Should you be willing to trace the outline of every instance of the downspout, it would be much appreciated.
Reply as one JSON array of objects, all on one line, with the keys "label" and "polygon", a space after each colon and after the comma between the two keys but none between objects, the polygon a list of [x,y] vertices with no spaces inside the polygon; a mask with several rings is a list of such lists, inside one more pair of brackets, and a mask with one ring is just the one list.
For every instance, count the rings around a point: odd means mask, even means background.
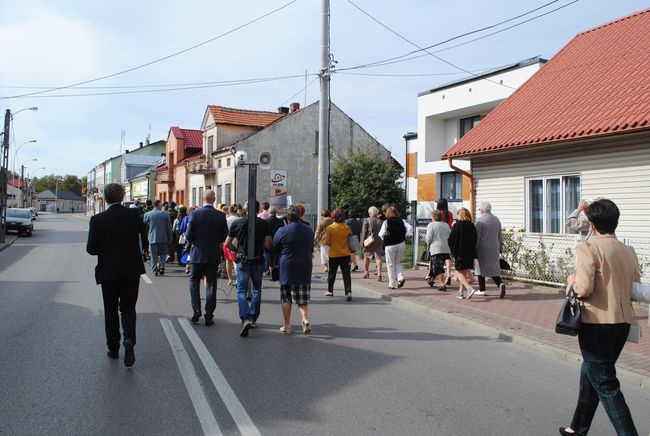
[{"label": "downspout", "polygon": [[453,163],[453,157],[448,157],[447,159],[449,167],[455,171],[469,178],[470,182],[470,200],[471,214],[474,219],[476,207],[475,202],[475,183],[474,178],[472,174],[455,166]]}]

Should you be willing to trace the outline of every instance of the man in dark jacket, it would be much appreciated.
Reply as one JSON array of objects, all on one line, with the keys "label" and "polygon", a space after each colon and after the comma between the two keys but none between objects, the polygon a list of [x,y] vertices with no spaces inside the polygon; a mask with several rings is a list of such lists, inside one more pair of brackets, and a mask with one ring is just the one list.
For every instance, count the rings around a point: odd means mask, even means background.
[{"label": "man in dark jacket", "polygon": [[140,277],[145,271],[142,258],[140,239],[146,234],[145,226],[137,210],[125,208],[121,204],[125,194],[123,187],[118,184],[110,184],[105,187],[104,193],[106,202],[109,206],[106,211],[91,217],[86,251],[90,254],[99,256],[95,271],[96,283],[101,284],[105,315],[105,328],[109,357],[116,360],[119,356],[120,338],[118,307],[121,314],[125,351],[124,360],[125,366],[132,367],[135,361],[134,347],[136,342],[136,313],[135,308],[138,296]]},{"label": "man in dark jacket", "polygon": [[186,231],[186,240],[191,244],[190,259],[191,260],[189,285],[193,315],[191,321],[196,324],[201,317],[200,298],[200,281],[205,275],[206,283],[205,323],[208,326],[214,324],[213,315],[216,305],[217,270],[222,254],[221,245],[225,241],[228,231],[225,213],[214,209],[215,193],[211,189],[204,192],[204,206],[197,209],[190,215],[188,227]]}]

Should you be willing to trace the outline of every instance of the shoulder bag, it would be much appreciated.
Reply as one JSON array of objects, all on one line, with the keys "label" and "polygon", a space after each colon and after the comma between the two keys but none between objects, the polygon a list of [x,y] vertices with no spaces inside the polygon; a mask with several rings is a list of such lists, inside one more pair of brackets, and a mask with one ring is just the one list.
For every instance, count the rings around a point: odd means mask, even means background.
[{"label": "shoulder bag", "polygon": [[366,238],[363,242],[364,249],[371,245],[375,242],[375,239],[373,235],[372,234]]},{"label": "shoulder bag", "polygon": [[420,261],[423,262],[429,262],[430,258],[430,253],[428,245],[420,257]]},{"label": "shoulder bag", "polygon": [[555,333],[573,336],[577,335],[581,325],[581,303],[573,288],[574,284],[572,283],[568,285],[566,290],[567,294],[566,299],[558,315],[556,322]]}]

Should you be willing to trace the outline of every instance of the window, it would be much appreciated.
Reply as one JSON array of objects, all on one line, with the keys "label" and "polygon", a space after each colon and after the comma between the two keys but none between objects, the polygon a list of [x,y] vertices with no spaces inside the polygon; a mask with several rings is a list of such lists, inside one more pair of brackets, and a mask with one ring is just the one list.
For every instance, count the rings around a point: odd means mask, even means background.
[{"label": "window", "polygon": [[466,134],[473,128],[479,124],[481,119],[481,116],[472,116],[474,117],[463,118],[465,119],[460,119],[460,129],[459,138],[461,138]]},{"label": "window", "polygon": [[196,187],[194,187],[192,188],[191,205],[197,205],[196,198]]},{"label": "window", "polygon": [[218,168],[222,168],[222,161],[220,158],[218,161]]},{"label": "window", "polygon": [[223,203],[222,202],[222,187],[221,185],[217,185],[216,188],[216,200],[217,204]]},{"label": "window", "polygon": [[448,200],[462,200],[462,175],[458,173],[454,172],[449,172],[440,174],[441,190],[441,197],[445,198]]},{"label": "window", "polygon": [[214,145],[213,142],[213,136],[208,136],[207,140],[206,155],[207,156],[209,157],[212,154]]},{"label": "window", "polygon": [[226,167],[230,167],[231,163],[231,158],[227,158],[226,163]]},{"label": "window", "polygon": [[226,183],[224,188],[225,204],[229,204],[228,205],[232,204],[231,199],[231,185],[230,183]]},{"label": "window", "polygon": [[198,197],[197,202],[198,200],[198,205],[202,205],[203,197],[203,187],[199,187],[198,190]]},{"label": "window", "polygon": [[526,181],[527,211],[527,230],[531,232],[544,233],[573,233],[566,228],[566,217],[579,206],[581,187],[580,176],[546,176],[548,177],[531,178]]}]

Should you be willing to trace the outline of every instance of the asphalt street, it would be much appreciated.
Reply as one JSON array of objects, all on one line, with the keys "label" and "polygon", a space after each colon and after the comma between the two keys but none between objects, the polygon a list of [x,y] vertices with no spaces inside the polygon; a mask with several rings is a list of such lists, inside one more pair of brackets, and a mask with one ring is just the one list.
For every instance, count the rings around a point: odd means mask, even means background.
[{"label": "asphalt street", "polygon": [[[101,293],[93,278],[95,258],[85,253],[88,218],[78,215],[40,215],[32,238],[22,237],[0,254],[0,368],[0,434],[107,435],[243,434],[282,435],[555,435],[559,426],[569,424],[577,396],[579,364],[564,361],[390,304],[353,287],[353,302],[344,301],[340,283],[333,298],[323,297],[324,281],[314,278],[310,308],[311,336],[301,334],[297,309],[293,309],[294,333],[280,334],[281,317],[278,284],[264,280],[262,311],[258,328],[247,338],[240,338],[235,291],[220,279],[215,326],[191,325],[188,280],[180,267],[171,265],[163,278],[149,273],[141,281],[138,309],[136,364],[131,370],[106,356]],[[650,434],[650,391],[623,383],[623,389],[641,436]],[[604,411],[599,407],[590,435],[610,435],[614,432]]]}]

